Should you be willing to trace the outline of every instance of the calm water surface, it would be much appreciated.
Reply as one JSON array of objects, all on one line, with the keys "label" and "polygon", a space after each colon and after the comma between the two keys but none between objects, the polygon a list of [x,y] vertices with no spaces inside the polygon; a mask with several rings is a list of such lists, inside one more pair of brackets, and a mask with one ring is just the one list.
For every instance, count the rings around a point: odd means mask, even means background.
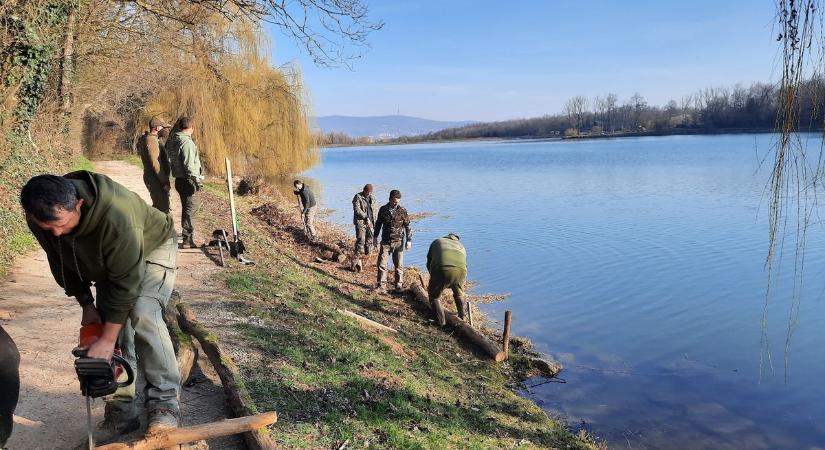
[{"label": "calm water surface", "polygon": [[505,308],[514,311],[513,333],[531,337],[539,348],[564,362],[563,383],[542,384],[524,392],[548,411],[566,419],[571,426],[582,426],[614,447],[649,448],[809,448],[825,444],[825,233],[820,225],[809,232],[801,310],[787,354],[784,350],[788,327],[793,270],[789,260],[774,287],[776,294],[769,304],[768,336],[774,363],[759,376],[761,321],[767,278],[763,266],[767,248],[767,208],[764,194],[769,172],[759,162],[769,152],[773,138],[769,135],[631,138],[593,141],[500,142],[334,149],[324,150],[322,164],[306,174],[318,181],[322,207],[335,209],[331,220],[351,224],[351,197],[367,182],[372,182],[383,205],[390,189],[399,188],[409,212],[435,214],[415,224],[415,242],[406,263],[423,267],[428,242],[451,231],[459,232],[468,250],[469,277],[478,282],[477,293],[510,293],[508,300],[483,307],[492,318],[501,317]]}]

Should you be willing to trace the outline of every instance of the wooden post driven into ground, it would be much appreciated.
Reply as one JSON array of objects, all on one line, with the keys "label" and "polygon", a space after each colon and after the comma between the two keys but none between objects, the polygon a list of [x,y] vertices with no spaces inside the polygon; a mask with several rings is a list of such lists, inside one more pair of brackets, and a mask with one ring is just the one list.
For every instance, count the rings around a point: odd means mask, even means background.
[{"label": "wooden post driven into ground", "polygon": [[[500,350],[494,343],[456,315],[450,311],[444,310],[446,323],[452,327],[462,336],[477,346],[493,359],[498,362],[505,360],[504,352]],[[417,301],[425,306],[432,312],[427,293],[421,284],[413,282],[409,290]]]},{"label": "wooden post driven into ground", "polygon": [[504,325],[503,338],[503,346],[504,356],[505,360],[509,359],[509,349],[510,331],[512,316],[512,312],[508,309],[505,313]]},{"label": "wooden post driven into ground", "polygon": [[162,449],[183,444],[260,429],[277,422],[277,413],[269,412],[251,416],[232,419],[186,427],[179,428],[152,435],[139,440],[127,443],[114,443],[96,447],[95,450],[153,450]]},{"label": "wooden post driven into ground", "polygon": [[[238,417],[254,415],[257,411],[243,382],[240,374],[230,355],[224,352],[220,346],[217,337],[196,320],[194,313],[186,303],[181,303],[176,306],[179,312],[178,320],[182,329],[197,339],[221,379],[232,412]],[[243,437],[247,448],[251,450],[272,450],[276,448],[270,437],[267,428],[260,428],[253,431],[244,432]]]}]

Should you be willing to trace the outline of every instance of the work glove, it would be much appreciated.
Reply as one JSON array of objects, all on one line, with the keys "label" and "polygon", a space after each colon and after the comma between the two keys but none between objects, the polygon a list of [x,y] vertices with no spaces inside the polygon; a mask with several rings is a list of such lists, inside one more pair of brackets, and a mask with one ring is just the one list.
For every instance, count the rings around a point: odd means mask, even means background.
[{"label": "work glove", "polygon": [[412,242],[408,240],[406,243],[405,248],[406,250],[410,250],[412,246]]}]

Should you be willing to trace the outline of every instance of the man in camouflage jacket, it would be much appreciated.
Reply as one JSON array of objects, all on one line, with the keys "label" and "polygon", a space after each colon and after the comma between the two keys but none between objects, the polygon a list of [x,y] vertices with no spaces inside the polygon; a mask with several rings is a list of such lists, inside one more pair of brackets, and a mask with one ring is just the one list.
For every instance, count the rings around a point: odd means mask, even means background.
[{"label": "man in camouflage jacket", "polygon": [[403,253],[405,249],[410,249],[412,244],[412,231],[408,214],[406,209],[400,205],[401,193],[397,190],[391,190],[389,202],[380,208],[374,230],[374,245],[378,246],[378,236],[381,236],[380,247],[377,266],[377,290],[384,291],[387,275],[388,258],[391,253],[396,274],[395,285],[396,290],[401,290],[403,282]]}]

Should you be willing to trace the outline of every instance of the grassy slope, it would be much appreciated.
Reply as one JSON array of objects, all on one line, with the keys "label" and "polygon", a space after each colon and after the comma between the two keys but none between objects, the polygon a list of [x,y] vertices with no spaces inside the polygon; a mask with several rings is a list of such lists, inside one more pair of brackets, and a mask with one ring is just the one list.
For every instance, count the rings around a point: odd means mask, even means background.
[{"label": "grassy slope", "polygon": [[[277,410],[281,416],[272,437],[288,448],[335,448],[346,440],[349,448],[592,448],[590,443],[572,434],[551,419],[532,402],[517,395],[510,364],[496,364],[479,358],[444,331],[430,325],[423,314],[401,300],[381,299],[362,289],[342,289],[346,281],[303,264],[296,255],[294,243],[273,240],[263,223],[245,213],[255,204],[241,198],[239,206],[247,244],[258,264],[249,268],[233,265],[226,271],[226,286],[238,296],[249,300],[230,303],[233,313],[251,320],[235,326],[256,357],[238,361],[252,395],[260,410]],[[364,330],[335,310],[346,308],[402,331],[389,338]],[[207,230],[228,224],[223,211],[206,207],[200,218]],[[208,204],[217,209],[224,196],[220,185],[207,186]]]}]

